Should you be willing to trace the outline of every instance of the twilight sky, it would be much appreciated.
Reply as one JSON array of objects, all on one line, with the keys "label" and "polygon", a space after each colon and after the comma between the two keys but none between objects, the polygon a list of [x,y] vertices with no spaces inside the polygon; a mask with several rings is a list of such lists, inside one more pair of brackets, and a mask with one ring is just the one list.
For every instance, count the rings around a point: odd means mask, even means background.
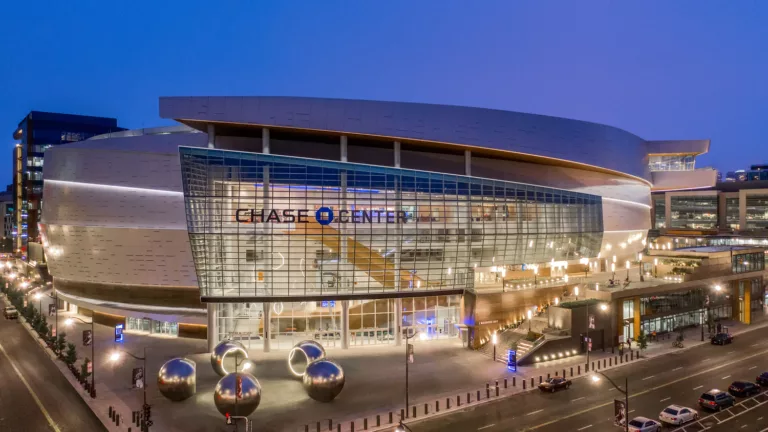
[{"label": "twilight sky", "polygon": [[31,110],[114,116],[122,127],[137,128],[169,124],[158,119],[158,97],[164,95],[286,95],[390,100],[476,106],[567,117],[617,126],[647,139],[712,139],[711,152],[699,159],[698,166],[713,166],[723,171],[747,168],[750,163],[768,162],[768,51],[768,1],[661,0],[641,1],[505,0],[474,2],[442,0],[333,1],[74,1],[46,1],[5,3],[0,41],[0,151],[0,184],[10,183],[12,133],[21,118]]}]

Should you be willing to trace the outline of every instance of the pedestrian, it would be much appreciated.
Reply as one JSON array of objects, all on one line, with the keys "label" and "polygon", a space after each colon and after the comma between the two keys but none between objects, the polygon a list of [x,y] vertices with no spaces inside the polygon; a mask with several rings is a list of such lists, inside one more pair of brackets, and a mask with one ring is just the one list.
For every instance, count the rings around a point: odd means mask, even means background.
[{"label": "pedestrian", "polygon": [[718,322],[717,327],[716,325],[717,333],[721,333],[722,331],[722,327],[721,323]]}]

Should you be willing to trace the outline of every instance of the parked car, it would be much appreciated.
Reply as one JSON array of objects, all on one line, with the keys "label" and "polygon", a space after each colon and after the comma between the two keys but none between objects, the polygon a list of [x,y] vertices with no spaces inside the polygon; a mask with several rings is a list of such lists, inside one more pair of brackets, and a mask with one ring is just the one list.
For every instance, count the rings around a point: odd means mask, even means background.
[{"label": "parked car", "polygon": [[718,345],[723,345],[732,343],[733,339],[733,336],[727,333],[719,333],[714,336],[713,336],[711,340],[711,344]]},{"label": "parked car", "polygon": [[719,411],[724,407],[729,407],[734,405],[735,401],[734,397],[728,393],[717,389],[713,389],[702,394],[699,399],[698,402],[701,407],[710,410]]},{"label": "parked car", "polygon": [[675,425],[679,425],[699,418],[699,416],[697,411],[691,408],[674,405],[670,405],[659,414],[659,420],[663,422]]},{"label": "parked car", "polygon": [[543,392],[555,392],[556,390],[569,388],[571,385],[571,381],[565,378],[561,377],[551,377],[539,384],[538,388]]},{"label": "parked car", "polygon": [[631,432],[660,432],[662,428],[661,423],[651,419],[644,417],[636,417],[630,421],[628,425],[628,430]]},{"label": "parked car", "polygon": [[757,384],[761,385],[762,386],[768,386],[768,372],[762,372],[761,374],[757,376],[756,380]]},{"label": "parked car", "polygon": [[12,306],[4,308],[4,317],[7,319],[18,319],[19,314],[16,308]]},{"label": "parked car", "polygon": [[760,387],[756,384],[751,382],[745,381],[734,381],[729,387],[728,391],[731,395],[739,397],[746,397],[760,393]]}]

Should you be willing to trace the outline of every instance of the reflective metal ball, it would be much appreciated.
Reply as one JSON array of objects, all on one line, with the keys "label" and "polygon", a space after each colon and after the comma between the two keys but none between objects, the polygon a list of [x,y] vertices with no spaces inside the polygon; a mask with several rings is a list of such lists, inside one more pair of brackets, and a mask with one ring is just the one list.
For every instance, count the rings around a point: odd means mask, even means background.
[{"label": "reflective metal ball", "polygon": [[226,340],[219,343],[211,354],[211,364],[215,372],[220,376],[224,376],[231,372],[234,372],[236,363],[248,358],[248,354],[245,348],[240,342]]},{"label": "reflective metal ball", "polygon": [[[239,372],[240,373],[230,373],[219,380],[214,390],[214,403],[219,412],[223,415],[229,414],[232,416],[248,416],[254,412],[260,403],[261,397],[261,386],[257,379],[251,374]],[[241,394],[236,395],[237,381],[239,376],[241,384]]]},{"label": "reflective metal ball", "polygon": [[297,377],[302,377],[308,365],[314,361],[325,358],[326,354],[322,345],[316,341],[310,340],[305,340],[297,343],[290,351],[288,357],[288,366],[291,373]]},{"label": "reflective metal ball", "polygon": [[185,358],[174,358],[164,363],[158,373],[157,383],[160,393],[169,400],[177,402],[187,399],[196,394],[196,362]]},{"label": "reflective metal ball", "polygon": [[326,359],[321,359],[313,362],[308,365],[304,374],[302,383],[305,390],[312,399],[322,402],[331,402],[342,391],[345,381],[345,376],[343,370],[340,365],[333,361]]}]

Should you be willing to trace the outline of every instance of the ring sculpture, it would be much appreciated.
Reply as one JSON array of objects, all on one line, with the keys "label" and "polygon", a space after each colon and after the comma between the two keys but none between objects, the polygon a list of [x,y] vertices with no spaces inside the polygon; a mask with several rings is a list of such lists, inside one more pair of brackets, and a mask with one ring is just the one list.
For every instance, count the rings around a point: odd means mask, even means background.
[{"label": "ring sculpture", "polygon": [[240,342],[227,340],[219,343],[211,354],[211,364],[214,370],[218,375],[223,377],[230,372],[234,372],[234,366],[232,366],[232,370],[228,370],[225,366],[225,360],[229,357],[233,358],[231,364],[241,359],[248,359],[248,354],[244,346]]},{"label": "ring sculpture", "polygon": [[[248,373],[239,372],[237,373],[230,373],[219,380],[214,390],[214,402],[217,409],[222,415],[239,416],[248,416],[254,412],[260,403],[261,397],[261,386],[257,379],[252,375]],[[236,394],[238,377],[241,389],[240,394]]]},{"label": "ring sculpture", "polygon": [[333,361],[326,359],[321,359],[313,362],[308,365],[304,374],[302,383],[305,390],[311,398],[320,402],[330,402],[337,397],[342,390],[345,383],[345,376],[343,370],[340,365]]},{"label": "ring sculpture", "polygon": [[302,377],[308,365],[314,361],[324,359],[326,355],[325,351],[321,344],[312,340],[306,340],[297,343],[290,351],[288,357],[288,366],[291,373],[297,377]]},{"label": "ring sculpture", "polygon": [[185,358],[173,358],[164,363],[158,373],[157,382],[160,393],[168,399],[175,402],[179,402],[187,399],[196,394],[196,362]]}]

